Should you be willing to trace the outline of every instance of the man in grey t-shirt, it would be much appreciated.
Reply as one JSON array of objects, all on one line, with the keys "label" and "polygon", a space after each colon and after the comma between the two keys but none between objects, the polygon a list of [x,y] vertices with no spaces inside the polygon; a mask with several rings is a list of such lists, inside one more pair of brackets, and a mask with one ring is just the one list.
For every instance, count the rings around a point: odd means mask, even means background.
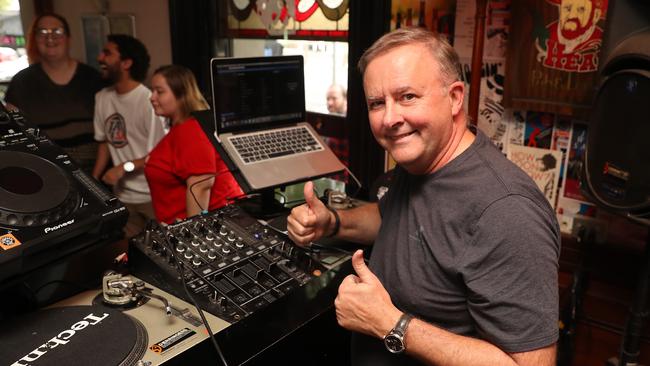
[{"label": "man in grey t-shirt", "polygon": [[532,180],[500,154],[484,135],[467,127],[468,121],[463,106],[464,85],[455,51],[439,36],[419,28],[403,28],[383,36],[365,52],[359,63],[363,78],[371,129],[376,139],[398,163],[389,191],[379,203],[338,211],[328,209],[314,196],[312,183],[305,184],[306,204],[293,209],[288,219],[289,237],[300,246],[327,235],[335,235],[341,239],[374,245],[369,267],[365,263],[359,250],[351,258],[356,275],[349,275],[342,283],[335,303],[338,323],[353,332],[352,359],[354,365],[398,365],[422,363],[440,365],[554,365],[557,337],[558,304],[557,273],[560,242],[559,229],[552,209]]}]

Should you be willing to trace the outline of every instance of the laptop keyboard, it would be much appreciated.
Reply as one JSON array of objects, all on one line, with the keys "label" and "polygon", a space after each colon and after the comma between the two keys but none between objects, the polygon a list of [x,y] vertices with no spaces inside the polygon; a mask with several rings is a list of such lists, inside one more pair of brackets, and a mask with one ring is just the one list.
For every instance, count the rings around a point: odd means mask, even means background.
[{"label": "laptop keyboard", "polygon": [[322,146],[312,135],[307,128],[303,126],[298,127],[276,130],[254,134],[230,137],[230,141],[242,159],[246,163],[251,163],[294,154],[323,150]]}]

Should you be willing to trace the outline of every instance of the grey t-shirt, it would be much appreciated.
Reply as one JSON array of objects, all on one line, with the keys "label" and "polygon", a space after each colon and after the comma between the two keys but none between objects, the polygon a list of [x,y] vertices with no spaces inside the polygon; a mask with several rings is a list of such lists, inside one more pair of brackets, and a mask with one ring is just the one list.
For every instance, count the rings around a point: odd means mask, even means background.
[{"label": "grey t-shirt", "polygon": [[[389,192],[380,202],[382,224],[372,252],[370,267],[388,291],[394,304],[401,310],[454,333],[486,340],[507,352],[523,352],[550,345],[558,340],[558,299],[557,276],[560,241],[559,228],[551,206],[532,180],[498,151],[482,133],[478,131],[476,140],[468,149],[441,169],[430,175],[414,176],[397,167]],[[388,353],[380,340],[354,335],[352,352],[354,364],[406,364],[408,360]]]}]

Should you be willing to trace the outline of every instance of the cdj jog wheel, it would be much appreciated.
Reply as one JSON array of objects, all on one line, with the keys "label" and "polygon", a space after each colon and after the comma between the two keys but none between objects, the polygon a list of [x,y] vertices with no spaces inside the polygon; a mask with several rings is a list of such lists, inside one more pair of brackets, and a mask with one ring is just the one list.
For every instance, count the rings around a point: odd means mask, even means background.
[{"label": "cdj jog wheel", "polygon": [[61,219],[72,213],[78,206],[80,197],[74,184],[61,168],[48,160],[39,156],[17,151],[0,151],[0,225],[19,227],[44,225]]}]

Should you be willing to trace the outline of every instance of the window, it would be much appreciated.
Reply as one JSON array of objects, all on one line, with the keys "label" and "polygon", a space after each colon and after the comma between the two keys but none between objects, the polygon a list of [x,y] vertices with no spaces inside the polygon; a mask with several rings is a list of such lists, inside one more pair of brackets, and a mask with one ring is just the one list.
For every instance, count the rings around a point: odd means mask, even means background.
[{"label": "window", "polygon": [[348,14],[347,1],[339,0],[323,2],[308,0],[298,2],[294,9],[273,1],[265,2],[241,0],[229,0],[228,35],[233,41],[233,49],[232,56],[238,57],[257,56],[303,55],[305,63],[305,75],[306,109],[311,112],[328,113],[327,104],[327,92],[330,85],[339,84],[347,90],[348,50],[347,42]]},{"label": "window", "polygon": [[20,6],[18,0],[10,0],[8,1],[0,1],[0,99],[4,99],[4,93],[9,82],[14,75],[19,71],[27,67],[28,63],[25,47],[25,39],[20,14]]}]

